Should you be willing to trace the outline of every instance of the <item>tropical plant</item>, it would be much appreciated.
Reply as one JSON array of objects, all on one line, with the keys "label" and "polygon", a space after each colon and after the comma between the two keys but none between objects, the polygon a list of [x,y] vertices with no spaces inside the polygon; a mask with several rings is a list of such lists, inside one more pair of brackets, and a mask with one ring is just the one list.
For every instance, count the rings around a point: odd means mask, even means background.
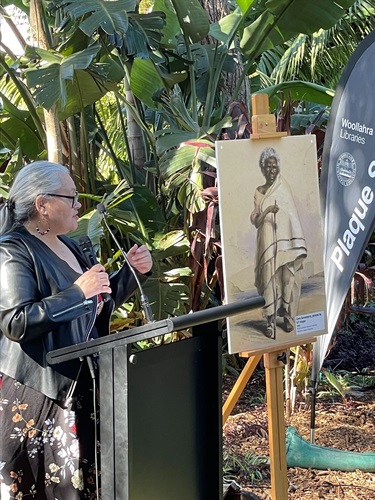
[{"label": "tropical plant", "polygon": [[262,76],[267,77],[276,84],[296,79],[318,84],[332,89],[336,88],[339,77],[349,58],[356,48],[361,40],[373,30],[375,26],[374,18],[375,4],[374,0],[362,0],[353,3],[339,21],[327,29],[322,28],[313,33],[300,33],[281,45],[273,49],[265,51],[260,58],[257,69]]},{"label": "tropical plant", "polygon": [[[355,2],[351,0],[316,0],[313,10],[304,0],[235,0],[231,13],[212,24],[198,0],[155,0],[150,11],[140,13],[136,0],[55,0],[50,2],[31,0],[30,7],[38,9],[38,37],[45,40],[43,46],[28,46],[22,58],[16,58],[5,44],[0,59],[2,70],[0,89],[3,106],[0,112],[1,147],[7,166],[10,162],[47,157],[46,118],[41,111],[51,111],[59,120],[57,143],[64,163],[69,166],[84,197],[85,211],[79,230],[100,233],[100,221],[93,207],[97,201],[103,201],[107,208],[114,228],[126,243],[145,241],[153,252],[156,272],[149,293],[153,298],[157,317],[184,312],[186,303],[195,310],[221,299],[212,292],[220,270],[215,264],[221,253],[217,223],[217,195],[215,173],[215,141],[221,137],[223,129],[236,131],[239,119],[230,115],[231,104],[235,102],[244,79],[251,75],[263,54],[284,44],[301,33],[309,34],[334,26]],[[294,100],[312,100],[325,106],[330,104],[333,94],[324,87],[303,82],[292,82],[260,90],[270,93],[272,106],[280,103],[280,91]],[[232,48],[237,40],[241,49],[244,71],[229,100],[225,97],[224,76],[235,69],[236,61]],[[102,254],[110,266],[115,265],[117,256],[105,234],[100,240]],[[28,13],[28,6],[20,1],[4,0],[3,5],[15,4]],[[191,283],[188,297],[186,284]],[[208,35],[210,43],[202,44]]]},{"label": "tropical plant", "polygon": [[268,467],[269,461],[268,457],[257,456],[251,452],[248,452],[243,456],[224,450],[223,459],[223,475],[226,480],[236,479],[240,476],[245,476],[251,484],[255,484],[258,482],[263,480],[264,470]]}]

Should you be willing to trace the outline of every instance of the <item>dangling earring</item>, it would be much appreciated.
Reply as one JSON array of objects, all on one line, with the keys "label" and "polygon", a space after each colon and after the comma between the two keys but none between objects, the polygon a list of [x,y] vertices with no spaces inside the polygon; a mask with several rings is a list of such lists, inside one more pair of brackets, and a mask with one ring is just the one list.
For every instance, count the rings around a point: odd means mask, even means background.
[{"label": "dangling earring", "polygon": [[42,236],[43,236],[49,233],[50,229],[50,225],[48,219],[44,219],[47,220],[48,226],[49,227],[45,230],[44,231],[40,229],[39,224],[36,226],[36,231]]}]

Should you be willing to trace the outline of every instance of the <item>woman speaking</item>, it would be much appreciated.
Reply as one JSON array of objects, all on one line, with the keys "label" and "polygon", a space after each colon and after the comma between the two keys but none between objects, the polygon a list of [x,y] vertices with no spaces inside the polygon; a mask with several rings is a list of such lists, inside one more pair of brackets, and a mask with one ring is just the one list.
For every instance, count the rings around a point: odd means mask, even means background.
[{"label": "woman speaking", "polygon": [[[66,167],[54,163],[38,161],[21,168],[10,190],[8,199],[1,209],[0,265],[1,270],[0,319],[0,467],[1,499],[34,498],[40,500],[99,498],[95,478],[99,474],[95,469],[96,442],[94,437],[97,421],[93,411],[93,399],[90,375],[85,361],[76,360],[49,367],[45,358],[49,351],[89,340],[109,333],[109,321],[113,309],[123,303],[136,289],[136,282],[127,263],[111,277],[101,264],[92,264],[75,241],[64,235],[77,228],[80,205],[75,184]],[[134,245],[126,256],[143,282],[152,265],[151,255],[146,247]],[[110,294],[110,300],[103,302],[101,294]]]}]

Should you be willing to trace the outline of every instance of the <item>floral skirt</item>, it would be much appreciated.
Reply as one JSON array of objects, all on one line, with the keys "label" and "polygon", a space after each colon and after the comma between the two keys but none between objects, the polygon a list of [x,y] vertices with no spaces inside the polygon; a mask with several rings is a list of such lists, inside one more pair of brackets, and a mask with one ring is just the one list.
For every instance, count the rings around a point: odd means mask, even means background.
[{"label": "floral skirt", "polygon": [[35,390],[25,386],[11,378],[0,373],[0,499],[5,500],[11,499],[60,500],[97,499],[96,490],[96,480],[95,455],[97,446],[95,440],[95,424],[98,428],[98,419],[94,417],[91,381],[88,375],[81,377],[77,385],[76,394],[70,406],[66,408]]}]

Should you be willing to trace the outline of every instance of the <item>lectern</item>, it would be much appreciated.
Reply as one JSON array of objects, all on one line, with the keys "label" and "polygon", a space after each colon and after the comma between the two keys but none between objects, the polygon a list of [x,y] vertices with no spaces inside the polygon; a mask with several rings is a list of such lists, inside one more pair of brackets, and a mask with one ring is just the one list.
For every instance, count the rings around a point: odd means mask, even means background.
[{"label": "lectern", "polygon": [[[222,441],[221,360],[222,338],[219,320],[264,305],[263,298],[259,297],[152,323],[80,344],[50,352],[46,358],[51,365],[74,359],[99,354],[101,463],[102,500],[202,500],[222,498]],[[192,336],[185,340],[140,351],[135,349],[135,343],[192,327]]]}]

